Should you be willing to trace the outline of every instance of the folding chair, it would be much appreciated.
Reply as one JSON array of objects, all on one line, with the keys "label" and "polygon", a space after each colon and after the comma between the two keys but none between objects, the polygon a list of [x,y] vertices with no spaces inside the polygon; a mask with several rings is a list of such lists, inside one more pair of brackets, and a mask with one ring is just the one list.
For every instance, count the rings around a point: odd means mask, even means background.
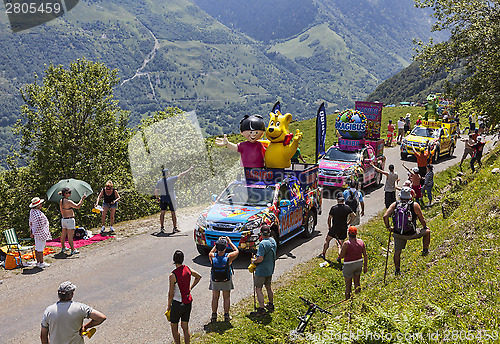
[{"label": "folding chair", "polygon": [[8,248],[8,252],[7,253],[11,251],[11,249],[16,250],[19,255],[21,267],[23,265],[22,262],[22,256],[21,252],[32,251],[33,258],[35,259],[35,254],[34,250],[35,246],[33,245],[28,246],[24,246],[19,243],[19,241],[28,241],[32,240],[30,238],[26,239],[18,239],[15,231],[14,228],[10,228],[12,229],[5,230],[3,233],[6,239],[7,244]]}]

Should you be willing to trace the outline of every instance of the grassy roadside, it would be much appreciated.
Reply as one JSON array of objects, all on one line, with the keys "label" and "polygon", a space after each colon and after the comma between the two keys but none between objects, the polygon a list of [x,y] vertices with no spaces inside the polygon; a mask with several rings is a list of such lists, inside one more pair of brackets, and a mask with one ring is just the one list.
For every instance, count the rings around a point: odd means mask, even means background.
[{"label": "grassy roadside", "polygon": [[[282,277],[275,286],[276,311],[260,320],[251,319],[248,315],[253,307],[253,298],[245,299],[234,308],[232,326],[215,325],[208,334],[196,336],[195,343],[333,343],[341,342],[355,343],[385,343],[472,342],[476,343],[497,342],[500,337],[500,283],[498,276],[500,269],[500,254],[497,248],[500,244],[500,193],[498,189],[500,175],[491,173],[492,168],[500,167],[500,146],[483,158],[483,168],[473,175],[467,168],[461,175],[456,165],[436,175],[434,193],[437,197],[435,204],[424,213],[432,232],[430,254],[426,257],[420,257],[421,240],[410,241],[402,255],[402,275],[395,278],[391,254],[388,271],[387,286],[383,284],[385,257],[388,236],[380,216],[360,227],[359,236],[366,242],[369,258],[369,272],[361,278],[363,290],[356,298],[329,309],[333,316],[316,313],[308,326],[304,337],[295,338],[289,334],[298,324],[297,316],[303,316],[307,308],[297,297],[302,296],[323,307],[327,307],[343,299],[344,281],[341,271],[335,265],[331,268],[319,268],[320,260],[316,258],[295,268],[291,273]],[[447,219],[442,217],[442,204],[445,208]],[[335,260],[331,249],[329,255],[330,260]]]}]

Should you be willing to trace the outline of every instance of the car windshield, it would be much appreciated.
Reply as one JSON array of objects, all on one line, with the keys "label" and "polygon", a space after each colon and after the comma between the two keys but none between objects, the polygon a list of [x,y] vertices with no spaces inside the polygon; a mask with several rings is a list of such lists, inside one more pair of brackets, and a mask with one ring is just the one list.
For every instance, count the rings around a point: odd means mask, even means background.
[{"label": "car windshield", "polygon": [[218,202],[226,204],[244,205],[253,206],[267,206],[267,204],[272,203],[274,194],[274,186],[249,185],[245,185],[241,183],[235,183],[230,185],[223,191],[219,197]]},{"label": "car windshield", "polygon": [[342,161],[355,162],[359,161],[360,154],[357,152],[342,151],[340,150],[336,147],[331,147],[327,152],[324,157],[324,159],[329,160]]},{"label": "car windshield", "polygon": [[420,127],[415,127],[410,134],[416,136],[434,138],[439,137],[439,130],[430,128]]}]

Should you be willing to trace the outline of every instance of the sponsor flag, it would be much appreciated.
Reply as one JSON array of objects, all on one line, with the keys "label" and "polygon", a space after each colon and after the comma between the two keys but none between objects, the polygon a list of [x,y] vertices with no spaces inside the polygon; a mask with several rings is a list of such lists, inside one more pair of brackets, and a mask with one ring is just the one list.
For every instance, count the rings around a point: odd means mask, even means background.
[{"label": "sponsor flag", "polygon": [[316,164],[318,159],[325,154],[325,150],[326,132],[327,127],[326,112],[324,102],[320,106],[317,113],[316,130]]}]

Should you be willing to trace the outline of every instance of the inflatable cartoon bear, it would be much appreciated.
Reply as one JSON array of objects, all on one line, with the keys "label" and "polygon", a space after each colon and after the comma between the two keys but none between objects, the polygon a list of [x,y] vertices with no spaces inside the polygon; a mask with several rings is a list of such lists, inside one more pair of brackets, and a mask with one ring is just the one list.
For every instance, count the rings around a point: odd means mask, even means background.
[{"label": "inflatable cartoon bear", "polygon": [[276,113],[270,112],[270,121],[266,131],[266,137],[270,142],[265,153],[265,164],[266,168],[288,168],[291,164],[290,160],[295,153],[303,134],[297,129],[295,135],[289,132],[289,125],[292,119],[292,115],[288,113],[284,115],[277,111]]}]

